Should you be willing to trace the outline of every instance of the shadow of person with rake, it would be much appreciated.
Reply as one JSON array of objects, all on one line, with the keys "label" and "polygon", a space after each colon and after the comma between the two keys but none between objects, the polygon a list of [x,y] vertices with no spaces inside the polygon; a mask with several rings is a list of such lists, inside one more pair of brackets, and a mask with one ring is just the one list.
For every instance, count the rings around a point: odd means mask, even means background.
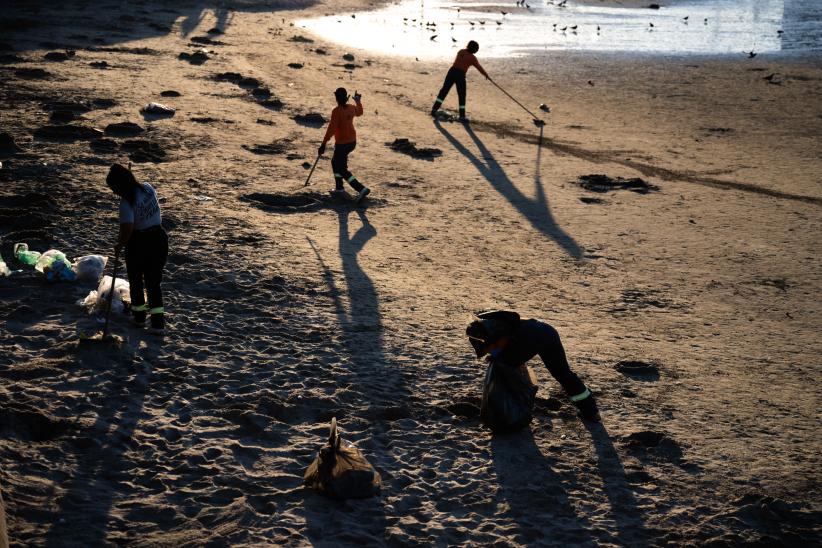
[{"label": "shadow of person with rake", "polygon": [[[468,124],[463,127],[478,149],[480,156],[476,155],[458,140],[437,120],[435,126],[454,148],[469,160],[486,180],[539,231],[554,240],[568,255],[577,260],[583,259],[583,249],[556,222],[551,213],[540,176],[542,145],[538,146],[534,182],[536,198],[528,198],[517,188],[482,141]],[[540,142],[542,137],[543,128],[540,126]]]}]

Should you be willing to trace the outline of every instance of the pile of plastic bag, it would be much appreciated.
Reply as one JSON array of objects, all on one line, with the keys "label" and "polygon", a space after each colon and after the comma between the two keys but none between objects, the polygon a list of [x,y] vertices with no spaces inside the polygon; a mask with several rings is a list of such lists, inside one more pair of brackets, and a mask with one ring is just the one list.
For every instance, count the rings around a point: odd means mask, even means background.
[{"label": "pile of plastic bag", "polygon": [[376,495],[380,492],[381,476],[355,446],[343,444],[337,429],[336,418],[331,422],[331,429],[328,443],[320,450],[318,455],[306,471],[304,477],[304,485],[335,499],[366,498]]},{"label": "pile of plastic bag", "polygon": [[[77,304],[85,307],[90,314],[102,314],[105,310],[110,295],[112,295],[111,288],[112,279],[111,276],[104,276],[98,286],[97,290],[92,290],[85,298],[78,301]],[[114,283],[114,287],[112,305],[112,312],[118,313],[126,310],[130,305],[130,287],[128,282],[118,277]]]},{"label": "pile of plastic bag", "polygon": [[[14,248],[14,256],[20,263],[34,267],[36,271],[43,275],[45,279],[52,282],[61,281],[73,281],[77,280],[96,283],[100,280],[107,262],[107,257],[100,255],[88,255],[77,258],[73,264],[69,262],[64,253],[59,250],[51,249],[43,253],[29,250],[27,243],[15,243]],[[9,270],[0,266],[0,275]],[[10,271],[4,274],[9,275]]]}]

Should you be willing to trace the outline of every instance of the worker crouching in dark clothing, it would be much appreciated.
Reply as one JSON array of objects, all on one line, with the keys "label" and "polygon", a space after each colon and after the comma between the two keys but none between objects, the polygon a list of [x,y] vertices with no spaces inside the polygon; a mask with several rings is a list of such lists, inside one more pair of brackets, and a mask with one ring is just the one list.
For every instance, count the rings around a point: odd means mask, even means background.
[{"label": "worker crouching in dark clothing", "polygon": [[550,324],[534,319],[522,320],[516,312],[502,311],[493,311],[476,314],[479,319],[470,324],[466,332],[478,358],[488,354],[493,361],[504,365],[517,367],[524,364],[536,355],[540,356],[551,374],[561,385],[581,414],[587,420],[596,421],[600,420],[597,406],[594,397],[590,391],[575,373],[571,371],[559,334]]}]

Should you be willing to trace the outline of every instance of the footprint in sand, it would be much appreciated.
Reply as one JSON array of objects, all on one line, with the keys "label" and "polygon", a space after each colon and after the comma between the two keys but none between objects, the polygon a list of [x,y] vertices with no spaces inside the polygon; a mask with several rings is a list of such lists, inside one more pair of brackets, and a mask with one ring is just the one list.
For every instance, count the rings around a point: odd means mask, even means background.
[{"label": "footprint in sand", "polygon": [[660,374],[658,364],[636,360],[622,360],[615,364],[614,369],[626,376],[633,379],[643,381],[656,381],[660,379]]}]

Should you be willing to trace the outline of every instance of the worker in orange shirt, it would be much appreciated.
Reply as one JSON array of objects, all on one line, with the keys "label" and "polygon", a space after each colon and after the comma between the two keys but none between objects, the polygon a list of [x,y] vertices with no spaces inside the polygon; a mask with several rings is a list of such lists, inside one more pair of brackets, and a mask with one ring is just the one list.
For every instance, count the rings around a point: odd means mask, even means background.
[{"label": "worker in orange shirt", "polygon": [[348,168],[348,155],[356,148],[356,133],[353,123],[354,118],[363,114],[363,108],[360,94],[356,91],[354,97],[355,105],[348,104],[349,96],[345,88],[340,87],[336,89],[334,93],[338,106],[333,109],[328,127],[322,142],[318,150],[319,155],[324,154],[326,145],[333,134],[335,141],[335,147],[331,162],[336,185],[334,193],[344,193],[343,185],[345,180],[357,193],[356,202],[360,202],[370,193],[369,189],[360,183]]},{"label": "worker in orange shirt", "polygon": [[431,111],[433,117],[437,117],[437,112],[453,85],[456,84],[457,88],[459,103],[459,119],[463,122],[467,121],[466,114],[466,74],[468,69],[473,65],[483,75],[489,80],[489,76],[479,63],[475,55],[479,48],[478,42],[472,40],[468,43],[466,48],[459,50],[453,65],[449,70],[446,76],[445,81],[436,99]]}]

